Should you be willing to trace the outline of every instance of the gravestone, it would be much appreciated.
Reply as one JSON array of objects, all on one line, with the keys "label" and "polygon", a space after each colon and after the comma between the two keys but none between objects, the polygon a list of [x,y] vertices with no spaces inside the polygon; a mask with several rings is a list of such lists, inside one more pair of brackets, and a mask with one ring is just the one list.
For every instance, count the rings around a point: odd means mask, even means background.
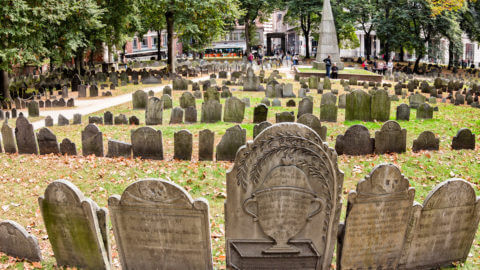
[{"label": "gravestone", "polygon": [[243,91],[258,91],[258,90],[260,86],[260,81],[259,77],[255,76],[254,72],[251,66],[247,70],[246,77],[244,78],[243,85]]},{"label": "gravestone", "polygon": [[161,100],[156,97],[152,97],[148,99],[148,101],[145,114],[145,121],[146,125],[162,125],[163,115],[163,105]]},{"label": "gravestone", "polygon": [[62,155],[69,155],[73,156],[77,155],[76,145],[70,139],[66,138],[62,140],[62,141],[60,144],[60,151]]},{"label": "gravestone", "polygon": [[172,88],[169,86],[165,86],[163,89],[162,93],[165,95],[166,94],[170,96],[172,96]]},{"label": "gravestone", "polygon": [[209,130],[210,129],[204,129],[206,130],[201,130],[199,133],[199,161],[213,161],[214,145],[214,139],[215,133]]},{"label": "gravestone", "polygon": [[321,137],[323,141],[326,141],[327,130],[327,126],[322,126],[320,120],[315,116],[311,114],[303,114],[302,116],[298,118],[297,123],[305,125],[309,127],[315,131]]},{"label": "gravestone", "polygon": [[207,89],[207,90],[204,94],[204,102],[206,102],[212,100],[216,100],[220,102],[220,93],[214,88],[211,87]]},{"label": "gravestone", "polygon": [[266,121],[267,121],[268,111],[268,107],[264,104],[258,104],[254,109],[253,123],[260,123]]},{"label": "gravestone", "polygon": [[40,129],[38,133],[36,133],[38,144],[40,155],[55,154],[59,154],[60,152],[59,145],[57,141],[57,139],[54,133],[49,129],[45,127]]},{"label": "gravestone", "polygon": [[371,173],[358,183],[356,191],[351,191],[348,196],[348,205],[344,228],[339,240],[340,258],[337,262],[337,269],[397,269],[402,252],[415,196],[415,188],[409,188],[409,181],[401,173],[398,167],[392,164],[382,164],[374,168]]},{"label": "gravestone", "polygon": [[5,153],[11,153],[9,154],[17,153],[17,147],[15,139],[13,130],[8,124],[8,120],[9,119],[5,120],[2,126],[1,132],[2,134],[2,140],[4,148]]},{"label": "gravestone", "polygon": [[239,123],[243,122],[245,110],[245,103],[236,97],[231,97],[227,99],[226,98],[225,105],[223,119],[224,122]]},{"label": "gravestone", "polygon": [[361,90],[355,90],[347,95],[346,102],[345,120],[348,121],[360,120],[361,121],[371,121],[371,95]]},{"label": "gravestone", "polygon": [[67,100],[67,107],[74,107],[75,105],[74,100],[75,99],[71,98]]},{"label": "gravestone", "polygon": [[114,117],[114,124],[117,125],[127,125],[128,123],[128,121],[125,115],[124,114],[120,114]]},{"label": "gravestone", "polygon": [[329,92],[322,95],[320,109],[320,121],[329,122],[335,122],[337,121],[338,109],[336,105],[337,99],[336,95],[330,92]]},{"label": "gravestone", "polygon": [[294,98],[296,97],[294,93],[293,92],[293,85],[289,83],[288,83],[283,87],[282,96],[280,97],[287,98]]},{"label": "gravestone", "polygon": [[420,134],[418,138],[413,141],[412,151],[414,152],[418,152],[422,150],[437,151],[439,150],[439,139],[435,137],[434,133],[430,131],[425,131]]},{"label": "gravestone", "polygon": [[131,139],[133,155],[134,158],[150,159],[157,160],[163,160],[163,149],[162,134],[161,130],[156,130],[150,127],[142,127],[132,131],[131,134]]},{"label": "gravestone", "polygon": [[216,161],[233,161],[238,149],[246,143],[246,129],[242,129],[239,124],[227,129],[220,142],[216,147]]},{"label": "gravestone", "polygon": [[210,234],[209,213],[208,201],[204,199],[193,200],[185,190],[172,182],[154,179],[144,179],[129,185],[124,191],[122,196],[116,195],[109,197],[108,206],[111,211],[112,224],[119,251],[119,257],[123,269],[213,269]]},{"label": "gravestone", "polygon": [[32,101],[28,103],[28,116],[31,117],[39,117],[40,113],[39,112],[39,105],[37,101]]},{"label": "gravestone", "polygon": [[383,122],[388,121],[390,118],[390,111],[391,101],[388,95],[388,92],[384,90],[377,90],[372,93],[371,108],[371,119]]},{"label": "gravestone", "polygon": [[202,99],[203,97],[203,95],[201,91],[199,90],[195,90],[193,93],[193,94],[196,100],[197,99]]},{"label": "gravestone", "polygon": [[426,97],[419,93],[417,93],[410,96],[409,97],[409,103],[411,108],[417,109],[420,105],[425,103],[426,101]]},{"label": "gravestone", "polygon": [[193,140],[193,136],[191,132],[187,130],[181,130],[179,131],[174,133],[174,159],[181,160],[191,160],[192,154]]},{"label": "gravestone", "polygon": [[94,201],[89,198],[84,197],[83,193],[73,184],[65,180],[57,180],[50,184],[46,188],[44,196],[38,199],[44,222],[46,228],[56,261],[58,266],[65,266],[89,269],[110,269],[110,260],[111,256],[107,225],[108,215],[108,210],[104,208],[100,208]]},{"label": "gravestone", "polygon": [[15,136],[19,154],[33,154],[38,155],[38,147],[33,126],[23,115],[20,115],[16,121]]},{"label": "gravestone", "polygon": [[58,117],[58,126],[65,126],[69,125],[69,121],[66,117],[61,114]]},{"label": "gravestone", "polygon": [[257,137],[261,132],[272,125],[270,122],[265,121],[255,125],[253,129],[253,138]]},{"label": "gravestone", "polygon": [[174,90],[188,90],[188,80],[187,80],[180,78],[175,78],[172,83],[173,89]]},{"label": "gravestone", "polygon": [[172,109],[171,113],[170,124],[181,124],[183,123],[183,119],[184,111],[183,109],[179,107],[176,107]]},{"label": "gravestone", "polygon": [[312,129],[293,123],[283,123],[268,128],[258,135],[254,140],[238,151],[233,168],[227,174],[227,199],[225,203],[225,230],[227,267],[235,269],[330,269],[336,240],[341,207],[341,197],[343,182],[343,174],[338,168],[335,154]]},{"label": "gravestone", "polygon": [[79,85],[78,88],[78,98],[83,98],[87,97],[87,85]]},{"label": "gravestone", "polygon": [[109,139],[108,142],[108,148],[107,157],[111,158],[122,157],[126,158],[130,158],[132,154],[132,146],[131,144],[115,140]]},{"label": "gravestone", "polygon": [[291,122],[295,122],[295,117],[294,112],[282,112],[280,113],[276,113],[275,118],[276,116],[276,123],[279,124],[277,123]]},{"label": "gravestone", "polygon": [[69,91],[67,86],[63,86],[62,89],[62,97],[64,98],[68,98],[69,92],[67,91]]},{"label": "gravestone", "polygon": [[79,91],[78,88],[82,83],[78,74],[74,74],[72,79],[71,84],[72,92]]},{"label": "gravestone", "polygon": [[180,107],[184,109],[188,107],[195,107],[195,98],[191,92],[184,92],[180,98]]},{"label": "gravestone", "polygon": [[132,117],[129,117],[128,121],[129,125],[138,125],[140,124],[140,120],[135,116],[130,116]]},{"label": "gravestone", "polygon": [[463,128],[458,131],[456,136],[453,137],[451,148],[454,150],[468,149],[475,150],[475,134],[473,134],[470,130],[466,128]]},{"label": "gravestone", "polygon": [[295,100],[291,99],[287,101],[286,106],[289,107],[296,107],[296,105]]},{"label": "gravestone", "polygon": [[312,114],[313,112],[313,101],[312,101],[308,98],[304,98],[299,102],[297,118],[300,118],[302,115],[307,114]]},{"label": "gravestone", "polygon": [[161,101],[163,105],[163,109],[171,109],[173,108],[173,104],[172,99],[169,94],[164,94],[163,96],[162,94]]},{"label": "gravestone", "polygon": [[54,125],[54,121],[53,119],[49,114],[45,119],[45,126],[48,127],[52,127]]},{"label": "gravestone", "polygon": [[138,90],[132,94],[132,99],[133,109],[145,109],[147,105],[148,97],[147,93],[145,91],[141,90]]},{"label": "gravestone", "polygon": [[432,107],[427,103],[424,103],[420,105],[419,106],[417,109],[416,119],[431,119],[433,118],[433,114],[434,108]]},{"label": "gravestone", "polygon": [[90,93],[90,97],[98,97],[98,91],[99,93],[97,85],[91,85],[89,88]]},{"label": "gravestone", "polygon": [[410,115],[410,108],[407,104],[403,103],[397,107],[396,114],[396,120],[399,121],[403,120],[405,121],[409,121]]},{"label": "gravestone", "polygon": [[308,81],[309,85],[309,88],[312,89],[318,89],[319,83],[319,78],[315,76],[310,76]]},{"label": "gravestone", "polygon": [[409,235],[406,240],[404,256],[402,256],[400,263],[400,267],[407,269],[436,269],[442,267],[449,267],[455,262],[465,262],[468,256],[478,228],[480,213],[479,197],[476,197],[475,192],[470,183],[460,179],[451,179],[442,183],[433,189],[427,196],[422,206],[418,205],[414,206],[413,220],[411,221],[412,227]]},{"label": "gravestone", "polygon": [[274,107],[281,107],[282,105],[281,106],[281,101],[279,99],[275,98],[275,100],[274,98],[271,105]]},{"label": "gravestone", "polygon": [[12,108],[11,112],[12,116],[12,119],[15,119],[17,116],[17,109],[16,108]]},{"label": "gravestone", "polygon": [[264,98],[259,102],[262,104],[267,105],[265,106],[270,106],[271,104],[268,98],[264,97],[266,98]]},{"label": "gravestone", "polygon": [[103,119],[103,123],[104,121],[105,125],[113,125],[113,115],[110,111],[106,111],[104,114]]},{"label": "gravestone", "polygon": [[407,133],[406,129],[401,129],[400,125],[395,121],[391,120],[384,123],[380,131],[375,132],[375,154],[396,153],[402,153],[406,151],[406,139]]},{"label": "gravestone", "polygon": [[197,111],[195,107],[189,107],[184,110],[185,114],[185,123],[197,123]]},{"label": "gravestone", "polygon": [[336,139],[335,149],[338,155],[352,155],[352,156],[373,154],[374,150],[375,143],[375,139],[370,137],[369,130],[365,126],[361,125],[353,125],[347,129],[344,135],[338,135]]},{"label": "gravestone", "polygon": [[40,262],[42,259],[41,253],[37,238],[29,233],[19,224],[13,221],[5,220],[0,222],[0,252],[4,253],[11,257],[27,260],[31,262]]},{"label": "gravestone", "polygon": [[222,106],[217,100],[209,100],[202,103],[201,122],[204,123],[210,123],[221,122]]},{"label": "gravestone", "polygon": [[82,115],[80,114],[74,114],[73,119],[73,125],[77,125],[82,123]]},{"label": "gravestone", "polygon": [[83,156],[94,155],[98,157],[104,157],[103,140],[103,134],[95,124],[90,124],[85,127],[81,134],[82,140],[82,152]]},{"label": "gravestone", "polygon": [[346,94],[341,94],[338,99],[338,108],[340,108],[345,109],[346,107]]}]

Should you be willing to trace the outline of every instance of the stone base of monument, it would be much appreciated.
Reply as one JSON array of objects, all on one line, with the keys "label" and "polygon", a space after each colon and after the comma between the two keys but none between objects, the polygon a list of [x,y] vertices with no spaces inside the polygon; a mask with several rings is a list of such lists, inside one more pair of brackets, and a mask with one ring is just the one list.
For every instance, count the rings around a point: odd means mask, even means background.
[{"label": "stone base of monument", "polygon": [[272,247],[274,242],[267,240],[232,240],[227,242],[227,253],[229,260],[229,266],[233,269],[285,269],[317,269],[318,262],[321,257],[318,253],[311,241],[305,240],[291,240],[288,244],[300,251],[297,253],[266,253],[265,251]]},{"label": "stone base of monument", "polygon": [[[321,70],[326,70],[326,64],[323,62],[318,61],[314,61],[313,64],[313,68]],[[337,62],[336,64],[339,70],[343,70],[344,68],[344,63],[342,62]]]}]

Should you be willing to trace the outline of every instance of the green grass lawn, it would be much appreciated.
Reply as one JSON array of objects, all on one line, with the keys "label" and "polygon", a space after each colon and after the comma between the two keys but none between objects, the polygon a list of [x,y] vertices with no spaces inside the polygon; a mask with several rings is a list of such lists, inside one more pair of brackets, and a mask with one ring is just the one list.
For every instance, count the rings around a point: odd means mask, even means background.
[{"label": "green grass lawn", "polygon": [[[163,125],[153,127],[162,130],[165,161],[153,161],[121,158],[115,159],[88,157],[37,156],[0,154],[0,163],[2,167],[0,174],[0,219],[12,219],[24,226],[38,238],[44,257],[43,268],[52,269],[55,262],[38,206],[37,199],[44,191],[47,185],[56,179],[66,179],[74,183],[87,196],[92,198],[101,206],[107,206],[107,198],[114,194],[121,194],[127,186],[137,180],[148,177],[170,179],[190,192],[194,198],[204,197],[209,201],[214,267],[218,269],[225,269],[224,228],[223,206],[226,196],[225,181],[230,162],[198,162],[198,131],[208,128],[215,132],[215,145],[219,142],[226,129],[236,124],[230,123],[168,125],[171,110],[165,110],[163,116]],[[463,178],[473,184],[478,195],[480,195],[480,121],[478,117],[480,110],[464,106],[454,106],[450,104],[437,104],[440,112],[435,112],[433,120],[415,120],[415,109],[411,113],[410,121],[400,121],[400,125],[407,130],[407,152],[402,154],[361,156],[357,157],[341,156],[338,159],[339,168],[345,173],[345,181],[343,189],[343,199],[342,222],[345,215],[347,193],[377,165],[386,162],[398,165],[416,191],[415,201],[422,203],[429,192],[439,183],[453,177]],[[193,162],[173,160],[173,133],[182,129],[188,129],[194,134]],[[348,127],[361,123],[368,127],[372,136],[381,127],[382,123],[376,122],[365,123],[356,121],[344,122],[345,110],[339,108],[338,123],[324,123],[328,128],[327,143],[334,148],[336,136],[345,132]],[[452,138],[461,127],[470,128],[477,136],[477,150],[451,151],[450,146]],[[263,93],[241,92],[239,86],[232,86],[234,96],[250,98],[251,107],[246,109],[244,122],[240,125],[247,130],[247,139],[251,141],[253,130],[253,108],[264,97]],[[411,149],[413,140],[424,130],[432,130],[440,140],[440,151],[413,153]],[[50,128],[57,136],[58,142],[67,137],[77,144],[77,150],[81,155],[81,131],[86,125],[88,116],[84,116],[82,125]],[[103,132],[105,149],[107,144],[107,138],[130,142],[130,131],[138,126],[107,126],[103,125],[98,127]],[[480,234],[478,232],[466,264],[457,265],[457,269],[480,269]],[[122,113],[128,117],[135,114],[144,126],[144,110],[133,110],[130,102],[108,109],[115,115]],[[32,268],[32,264],[17,261],[11,258],[0,256],[0,269],[4,265],[15,269]],[[283,107],[270,107],[268,118],[270,122],[275,123],[275,113],[285,111],[293,111],[297,112],[297,108],[284,107],[288,99],[281,99]],[[120,266],[112,231],[110,231],[113,247],[113,265],[117,270]],[[314,93],[310,94],[314,97],[314,115],[319,116],[321,95]],[[391,111],[391,119],[395,118],[396,106],[407,101],[392,102]],[[180,90],[173,93],[174,106],[179,106]],[[197,100],[198,120],[201,114],[201,100]],[[332,86],[337,89],[343,89],[337,81]],[[297,82],[293,90],[298,91],[299,87]],[[104,111],[92,115],[102,116]],[[301,99],[295,98],[297,105]]]},{"label": "green grass lawn", "polygon": [[[348,68],[341,70],[340,69],[339,74],[345,74],[364,75],[379,75],[377,74],[366,70],[360,69],[346,69]],[[326,70],[321,70],[311,67],[313,68],[298,68],[298,71],[302,73],[326,73]]]}]

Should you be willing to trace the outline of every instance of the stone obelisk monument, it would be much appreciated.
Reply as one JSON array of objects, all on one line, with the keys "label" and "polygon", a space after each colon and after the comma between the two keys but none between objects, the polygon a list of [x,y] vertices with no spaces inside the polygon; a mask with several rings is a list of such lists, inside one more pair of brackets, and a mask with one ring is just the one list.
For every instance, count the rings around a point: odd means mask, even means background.
[{"label": "stone obelisk monument", "polygon": [[316,60],[313,64],[313,67],[317,69],[325,70],[325,63],[322,61],[330,55],[332,64],[336,62],[338,69],[343,69],[344,65],[341,63],[338,44],[337,38],[336,27],[335,29],[334,19],[331,7],[330,0],[324,0],[323,8],[322,13],[322,20],[320,26],[319,37]]}]

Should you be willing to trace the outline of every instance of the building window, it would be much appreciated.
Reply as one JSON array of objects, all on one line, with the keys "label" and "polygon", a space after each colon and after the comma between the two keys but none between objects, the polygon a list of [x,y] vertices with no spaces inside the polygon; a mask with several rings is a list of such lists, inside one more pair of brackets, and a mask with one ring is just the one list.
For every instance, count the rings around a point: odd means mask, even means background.
[{"label": "building window", "polygon": [[134,50],[138,49],[137,38],[134,38],[133,41],[133,48]]},{"label": "building window", "polygon": [[152,47],[155,48],[157,47],[158,43],[158,38],[156,37],[153,38],[153,43]]},{"label": "building window", "polygon": [[142,48],[148,48],[148,39],[147,38],[143,38],[142,41],[142,45],[141,43]]}]

